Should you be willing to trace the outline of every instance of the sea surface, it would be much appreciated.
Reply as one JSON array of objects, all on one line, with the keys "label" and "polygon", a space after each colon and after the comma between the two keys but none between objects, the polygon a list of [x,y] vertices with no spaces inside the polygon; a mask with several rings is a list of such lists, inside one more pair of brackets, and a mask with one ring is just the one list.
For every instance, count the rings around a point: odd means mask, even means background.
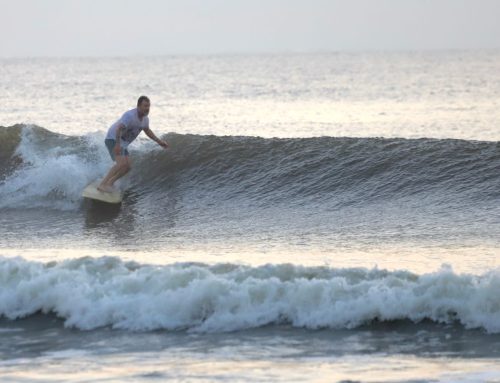
[{"label": "sea surface", "polygon": [[[500,382],[500,51],[433,51],[425,52],[392,52],[91,58],[0,58],[0,382],[153,382],[161,381],[226,382]],[[103,142],[107,128],[143,94],[151,97],[150,128],[171,145],[166,151],[142,134],[130,147],[133,171],[118,183],[125,195],[122,205],[109,205],[82,199],[81,190],[113,166]]]}]

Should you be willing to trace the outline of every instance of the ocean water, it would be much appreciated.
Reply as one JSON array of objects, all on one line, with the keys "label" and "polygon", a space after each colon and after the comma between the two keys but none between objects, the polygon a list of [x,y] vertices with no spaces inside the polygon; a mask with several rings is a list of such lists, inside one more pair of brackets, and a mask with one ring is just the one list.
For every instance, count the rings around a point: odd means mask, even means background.
[{"label": "ocean water", "polygon": [[[0,59],[0,380],[5,382],[102,381],[219,381],[500,382],[500,51],[437,52],[187,56],[106,58]],[[132,172],[119,182],[125,193],[122,205],[111,206],[81,199],[83,186],[104,174],[112,164],[103,142],[106,129],[143,94],[151,97],[150,128],[171,144],[165,151],[142,135],[131,145]]]}]

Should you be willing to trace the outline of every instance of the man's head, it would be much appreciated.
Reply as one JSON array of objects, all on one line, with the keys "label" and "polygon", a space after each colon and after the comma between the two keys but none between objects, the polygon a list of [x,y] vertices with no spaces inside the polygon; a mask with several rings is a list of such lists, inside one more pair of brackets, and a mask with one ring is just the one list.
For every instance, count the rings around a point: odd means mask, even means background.
[{"label": "man's head", "polygon": [[144,96],[140,96],[137,102],[137,108],[140,114],[144,116],[147,116],[149,113],[150,105],[150,101],[148,97],[143,95]]}]

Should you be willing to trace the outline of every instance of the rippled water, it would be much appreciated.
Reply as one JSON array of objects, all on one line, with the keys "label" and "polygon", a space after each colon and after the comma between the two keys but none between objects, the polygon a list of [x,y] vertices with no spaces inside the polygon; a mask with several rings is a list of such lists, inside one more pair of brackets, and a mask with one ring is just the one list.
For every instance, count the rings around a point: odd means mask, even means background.
[{"label": "rippled water", "polygon": [[246,135],[270,137],[339,136],[368,137],[425,137],[500,140],[498,122],[500,115],[500,53],[496,51],[457,51],[453,52],[401,53],[334,53],[330,54],[249,56],[190,56],[119,58],[4,59],[0,61],[0,79],[1,126],[25,122],[34,123],[56,132],[78,135],[96,130],[103,131],[128,108],[133,106],[139,94],[148,94],[152,100],[151,125],[162,133],[168,132],[225,135]]}]

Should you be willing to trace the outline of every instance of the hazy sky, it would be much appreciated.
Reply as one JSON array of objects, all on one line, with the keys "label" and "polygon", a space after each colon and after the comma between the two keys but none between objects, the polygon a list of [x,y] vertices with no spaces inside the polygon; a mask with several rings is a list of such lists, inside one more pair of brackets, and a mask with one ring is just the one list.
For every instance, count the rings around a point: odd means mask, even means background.
[{"label": "hazy sky", "polygon": [[294,52],[357,50],[485,49],[500,49],[500,0],[14,0],[0,0],[1,17],[0,28],[0,56],[74,56],[205,53]]}]

